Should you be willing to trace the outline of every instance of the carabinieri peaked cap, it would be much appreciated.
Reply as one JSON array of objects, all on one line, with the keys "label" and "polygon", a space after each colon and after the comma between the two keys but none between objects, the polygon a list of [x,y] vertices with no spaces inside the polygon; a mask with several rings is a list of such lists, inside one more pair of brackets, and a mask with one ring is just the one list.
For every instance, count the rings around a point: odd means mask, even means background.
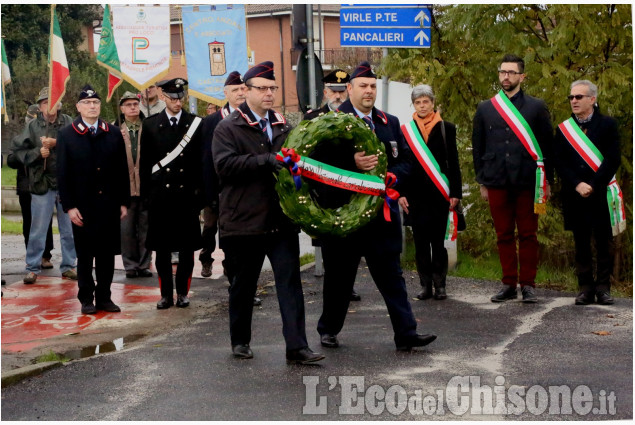
[{"label": "carabinieri peaked cap", "polygon": [[331,89],[331,90],[340,92],[346,90],[346,83],[349,83],[350,78],[348,73],[341,69],[335,69],[324,77],[322,80],[325,84],[325,87]]},{"label": "carabinieri peaked cap", "polygon": [[160,87],[164,95],[174,99],[182,99],[185,95],[185,87],[188,83],[186,79],[180,78],[173,78],[175,79],[161,81],[157,83],[157,87]]}]

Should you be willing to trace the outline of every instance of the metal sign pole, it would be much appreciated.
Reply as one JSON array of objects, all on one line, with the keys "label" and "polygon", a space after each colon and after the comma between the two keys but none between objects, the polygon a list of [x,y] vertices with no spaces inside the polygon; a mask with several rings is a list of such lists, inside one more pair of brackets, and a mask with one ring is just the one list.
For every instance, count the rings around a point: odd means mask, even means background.
[{"label": "metal sign pole", "polygon": [[316,84],[314,47],[313,24],[313,11],[312,4],[307,4],[306,12],[307,40],[308,69],[309,91],[309,104],[306,108],[317,108],[316,101]]}]

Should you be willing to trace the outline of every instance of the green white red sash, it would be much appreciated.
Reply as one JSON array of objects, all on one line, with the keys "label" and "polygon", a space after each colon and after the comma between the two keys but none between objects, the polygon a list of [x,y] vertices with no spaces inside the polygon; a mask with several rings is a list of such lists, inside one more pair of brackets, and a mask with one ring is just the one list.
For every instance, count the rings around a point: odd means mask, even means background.
[{"label": "green white red sash", "polygon": [[[570,118],[562,123],[558,127],[568,141],[576,151],[596,173],[604,159],[602,154],[584,132],[580,128],[573,118]],[[612,230],[613,236],[617,235],[626,229],[626,222],[623,198],[622,192],[614,175],[607,187],[607,198]]]},{"label": "green white red sash", "polygon": [[[450,188],[448,178],[442,173],[439,165],[426,144],[418,129],[416,122],[414,120],[401,126],[405,138],[415,156],[432,181],[447,201],[450,202]],[[447,222],[445,239],[453,241],[457,238],[457,229],[458,217],[455,210],[450,209]]]},{"label": "green white red sash", "polygon": [[493,105],[515,134],[528,152],[535,161],[537,165],[535,186],[534,211],[537,214],[545,214],[547,198],[546,195],[546,177],[544,163],[544,159],[540,147],[530,126],[518,110],[511,102],[502,90],[491,99]]},{"label": "green white red sash", "polygon": [[373,196],[381,196],[385,197],[384,210],[384,219],[390,222],[390,210],[397,210],[397,201],[399,194],[393,187],[396,183],[396,176],[388,171],[385,180],[377,176],[369,175],[341,169],[298,154],[292,149],[284,148],[276,156],[277,160],[283,162],[288,166],[298,190],[302,184],[300,176],[308,178],[335,187]]}]

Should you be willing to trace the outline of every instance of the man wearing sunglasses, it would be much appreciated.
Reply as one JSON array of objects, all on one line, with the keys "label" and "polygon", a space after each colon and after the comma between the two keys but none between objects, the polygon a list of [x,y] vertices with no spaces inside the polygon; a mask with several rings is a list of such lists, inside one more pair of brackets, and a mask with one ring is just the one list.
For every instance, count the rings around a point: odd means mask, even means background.
[{"label": "man wearing sunglasses", "polygon": [[546,212],[546,201],[551,193],[549,183],[553,178],[553,170],[550,164],[553,138],[550,115],[544,101],[525,94],[520,86],[525,79],[523,59],[515,55],[505,55],[497,71],[502,89],[496,96],[479,104],[473,122],[472,148],[476,179],[481,186],[481,196],[489,205],[497,237],[497,243],[502,270],[502,289],[490,299],[494,303],[517,298],[517,284],[521,286],[523,303],[536,303],[535,286],[539,248],[537,238],[538,214]]},{"label": "man wearing sunglasses", "polygon": [[[621,191],[615,180],[615,175],[620,163],[620,148],[617,122],[612,118],[601,114],[596,103],[598,90],[596,85],[587,80],[580,80],[572,83],[568,98],[572,109],[571,118],[557,126],[555,142],[557,157],[556,168],[562,179],[561,195],[566,229],[573,232],[575,247],[575,265],[579,288],[579,293],[575,301],[575,305],[586,305],[596,302],[603,305],[613,304],[614,300],[610,295],[611,277],[614,260],[613,236],[624,230],[623,209],[621,202]],[[592,237],[595,241],[596,261],[596,272],[594,277],[593,257],[591,245]]]},{"label": "man wearing sunglasses", "polygon": [[267,61],[253,67],[245,73],[244,78],[247,89],[244,102],[216,127],[212,143],[212,154],[220,185],[220,209],[219,213],[220,245],[225,254],[225,265],[230,282],[229,295],[230,335],[233,356],[240,359],[249,359],[254,356],[250,347],[253,301],[259,276],[265,256],[269,258],[273,270],[282,319],[287,361],[291,363],[309,364],[322,360],[324,356],[311,350],[308,346],[305,329],[304,301],[300,276],[298,228],[282,213],[275,187],[275,175],[282,167],[282,163],[275,159],[292,128],[282,115],[273,110],[277,89],[272,62]]}]

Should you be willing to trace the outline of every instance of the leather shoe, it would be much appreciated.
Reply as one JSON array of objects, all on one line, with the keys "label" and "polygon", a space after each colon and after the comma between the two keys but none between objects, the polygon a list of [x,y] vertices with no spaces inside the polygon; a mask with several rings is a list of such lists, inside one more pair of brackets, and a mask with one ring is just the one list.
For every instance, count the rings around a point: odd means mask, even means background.
[{"label": "leather shoe", "polygon": [[82,303],[81,312],[83,314],[96,314],[97,312],[97,310],[93,304],[92,300],[91,302]]},{"label": "leather shoe", "polygon": [[253,358],[253,353],[248,344],[241,344],[237,345],[233,345],[232,348],[232,352],[234,357],[242,359],[249,359]]},{"label": "leather shoe", "polygon": [[169,308],[174,305],[174,302],[172,298],[162,297],[157,303],[157,309],[165,309]]},{"label": "leather shoe", "polygon": [[421,300],[425,300],[430,298],[433,296],[432,292],[432,288],[431,284],[429,285],[424,285],[426,284],[422,285],[422,289],[416,297],[417,299]]},{"label": "leather shoe", "polygon": [[490,298],[492,302],[503,302],[507,300],[516,299],[517,297],[517,292],[516,288],[509,285],[504,285],[500,292]]},{"label": "leather shoe", "polygon": [[439,288],[435,288],[434,297],[435,300],[445,300],[447,297],[446,289],[445,287],[441,287]]},{"label": "leather shoe", "polygon": [[42,257],[41,264],[41,268],[44,269],[51,269],[54,267],[49,258]]},{"label": "leather shoe", "polygon": [[153,274],[150,270],[146,269],[140,269],[142,270],[137,270],[137,276],[143,278],[152,277],[153,275]]},{"label": "leather shoe", "polygon": [[305,347],[300,349],[287,351],[286,355],[287,363],[304,364],[309,364],[317,362],[325,358],[324,354],[313,352],[309,347]]},{"label": "leather shoe", "polygon": [[537,302],[537,298],[535,292],[535,288],[531,286],[523,286],[521,290],[522,294],[522,302],[525,303],[535,303]]},{"label": "leather shoe", "polygon": [[603,305],[610,305],[614,304],[614,299],[613,299],[608,291],[602,291],[596,293],[597,301],[598,304]]},{"label": "leather shoe", "polygon": [[335,348],[339,347],[339,342],[336,335],[328,334],[324,334],[320,336],[321,346],[331,348]]},{"label": "leather shoe", "polygon": [[361,296],[353,289],[351,292],[350,302],[351,301],[361,301]]},{"label": "leather shoe", "polygon": [[258,297],[254,297],[253,302],[253,306],[261,306],[262,304],[262,300]]},{"label": "leather shoe", "polygon": [[121,311],[120,307],[115,304],[110,300],[107,301],[102,303],[101,302],[97,303],[96,302],[95,309],[100,310],[108,312],[121,312]]},{"label": "leather shoe", "polygon": [[208,277],[212,276],[212,262],[204,262],[206,263],[202,263],[202,267],[201,274],[202,277]]},{"label": "leather shoe", "polygon": [[429,344],[435,340],[438,336],[431,334],[416,334],[411,336],[395,338],[395,341],[398,351],[410,351],[414,347],[420,347],[425,346]]},{"label": "leather shoe", "polygon": [[176,307],[183,308],[188,307],[190,304],[189,298],[185,295],[177,294],[177,296]]},{"label": "leather shoe", "polygon": [[139,277],[138,276],[138,274],[136,270],[129,270],[131,271],[126,271],[126,278],[130,278],[130,279]]},{"label": "leather shoe", "polygon": [[595,295],[586,291],[582,291],[576,296],[575,301],[575,305],[585,305],[592,304],[595,300]]}]

